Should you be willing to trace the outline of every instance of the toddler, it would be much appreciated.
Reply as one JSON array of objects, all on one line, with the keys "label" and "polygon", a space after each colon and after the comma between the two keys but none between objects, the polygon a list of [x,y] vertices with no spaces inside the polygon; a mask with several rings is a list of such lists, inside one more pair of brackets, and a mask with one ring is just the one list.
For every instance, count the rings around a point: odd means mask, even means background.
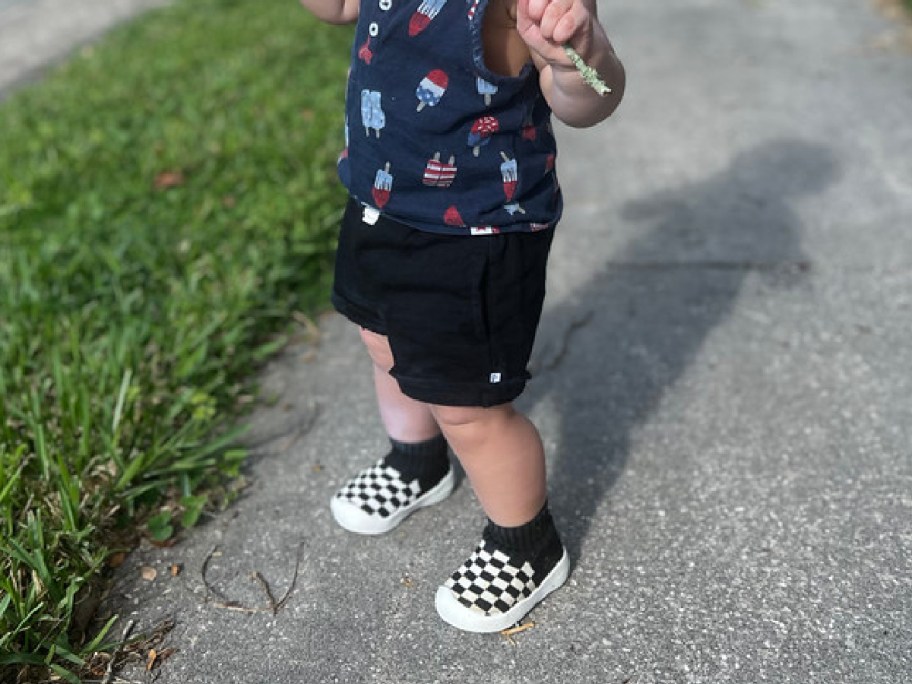
[{"label": "toddler", "polygon": [[[547,257],[563,204],[555,170],[556,143],[550,123],[551,112],[570,126],[589,127],[611,115],[624,92],[625,74],[599,21],[592,0],[300,0],[316,17],[331,23],[357,22],[346,99],[346,147],[339,159],[339,174],[350,195],[341,226],[332,299],[335,308],[357,325],[371,359],[380,415],[392,446],[387,455],[349,480],[331,500],[332,515],[342,527],[362,535],[390,532],[414,511],[443,501],[455,485],[447,447],[458,457],[488,518],[478,546],[436,593],[436,608],[443,620],[462,630],[496,632],[514,624],[567,579],[569,561],[547,506],[545,459],[538,429],[511,405],[530,377],[526,369],[542,308]],[[563,46],[570,45],[612,90],[603,97],[585,82]]]}]

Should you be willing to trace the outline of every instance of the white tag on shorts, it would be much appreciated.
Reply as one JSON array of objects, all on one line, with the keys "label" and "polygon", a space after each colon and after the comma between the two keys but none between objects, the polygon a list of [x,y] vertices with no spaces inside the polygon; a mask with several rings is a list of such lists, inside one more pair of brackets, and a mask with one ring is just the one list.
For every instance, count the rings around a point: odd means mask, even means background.
[{"label": "white tag on shorts", "polygon": [[372,226],[376,224],[380,216],[380,210],[366,204],[363,209],[362,219],[365,224]]},{"label": "white tag on shorts", "polygon": [[499,383],[501,380],[501,373],[494,372],[496,373],[490,373],[490,383]]}]

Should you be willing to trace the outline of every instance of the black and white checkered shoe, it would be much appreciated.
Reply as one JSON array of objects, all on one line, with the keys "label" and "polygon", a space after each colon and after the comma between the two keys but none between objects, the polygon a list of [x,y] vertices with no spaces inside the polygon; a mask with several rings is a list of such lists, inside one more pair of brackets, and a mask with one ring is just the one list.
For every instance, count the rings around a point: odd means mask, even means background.
[{"label": "black and white checkered shoe", "polygon": [[462,630],[473,632],[495,632],[508,628],[520,620],[550,593],[561,586],[568,578],[569,560],[565,549],[558,542],[560,558],[536,569],[533,564],[540,565],[541,559],[516,559],[496,547],[493,541],[486,535],[469,558],[437,591],[435,602],[438,613],[448,623]]},{"label": "black and white checkered shoe", "polygon": [[393,529],[415,510],[441,502],[448,497],[454,488],[455,476],[452,467],[448,467],[445,475],[435,483],[429,484],[428,489],[423,489],[420,479],[404,480],[399,471],[386,463],[386,459],[382,459],[374,465],[363,470],[343,485],[330,502],[331,512],[340,526],[352,532],[368,535],[382,534]]}]

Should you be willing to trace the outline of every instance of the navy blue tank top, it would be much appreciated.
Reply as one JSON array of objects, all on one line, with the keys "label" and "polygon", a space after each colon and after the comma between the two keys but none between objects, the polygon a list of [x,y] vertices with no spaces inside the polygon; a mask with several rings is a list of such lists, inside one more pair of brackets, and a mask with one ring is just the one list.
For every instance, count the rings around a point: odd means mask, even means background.
[{"label": "navy blue tank top", "polygon": [[482,50],[482,19],[488,0],[361,0],[346,98],[346,147],[339,159],[339,176],[353,197],[364,205],[417,229],[446,234],[471,235],[542,230],[553,227],[561,215],[562,198],[555,170],[556,145],[550,121],[550,110],[541,92],[537,70],[530,61],[517,77],[497,75],[485,66]]}]

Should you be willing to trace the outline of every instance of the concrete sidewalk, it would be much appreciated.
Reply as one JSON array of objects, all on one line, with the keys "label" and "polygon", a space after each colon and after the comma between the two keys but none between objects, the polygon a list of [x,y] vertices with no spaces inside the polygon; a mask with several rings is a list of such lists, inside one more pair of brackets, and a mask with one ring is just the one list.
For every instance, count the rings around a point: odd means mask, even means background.
[{"label": "concrete sidewalk", "polygon": [[49,65],[66,56],[77,46],[95,38],[114,25],[142,11],[166,4],[171,0],[0,0],[0,101],[14,88],[38,77]]},{"label": "concrete sidewalk", "polygon": [[[475,546],[483,516],[464,480],[451,499],[379,539],[349,535],[332,523],[326,504],[340,482],[381,454],[385,440],[374,410],[369,365],[354,330],[334,314],[321,319],[319,342],[287,349],[264,374],[264,393],[281,399],[254,416],[251,485],[238,503],[170,549],[139,549],[122,567],[108,606],[148,629],[168,615],[177,622],[164,645],[179,649],[161,668],[159,682],[505,683],[510,682],[904,684],[912,671],[912,295],[912,54],[886,47],[893,27],[864,0],[645,3],[616,0],[601,7],[601,17],[628,69],[629,95],[614,119],[590,131],[561,130],[560,170],[568,206],[552,255],[549,297],[534,358],[535,379],[520,403],[541,428],[549,456],[552,507],[574,562],[570,582],[531,614],[535,627],[513,637],[459,634],[436,618],[433,591]],[[297,565],[297,584],[279,613],[231,611],[226,602],[268,606],[258,571],[278,598],[289,588]],[[158,569],[154,582],[139,579],[140,566]],[[184,568],[175,578],[166,571],[171,562]]]}]

